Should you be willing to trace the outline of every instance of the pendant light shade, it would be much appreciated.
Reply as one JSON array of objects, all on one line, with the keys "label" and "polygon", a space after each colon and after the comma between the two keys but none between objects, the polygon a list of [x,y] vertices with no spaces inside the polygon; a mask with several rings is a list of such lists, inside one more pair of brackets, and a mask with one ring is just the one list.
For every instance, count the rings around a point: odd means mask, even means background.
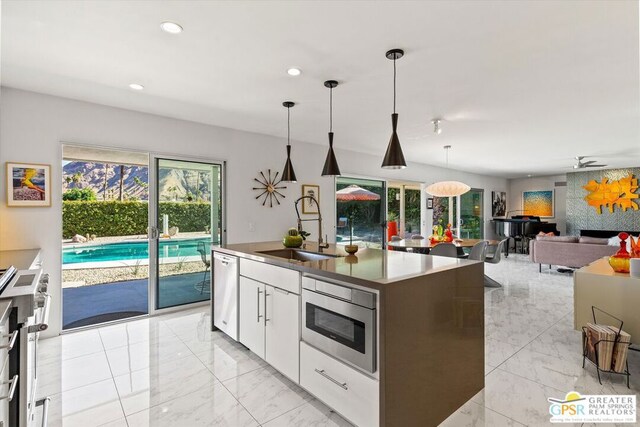
[{"label": "pendant light shade", "polygon": [[329,142],[329,149],[325,161],[322,173],[322,176],[339,176],[341,175],[340,171],[334,151],[333,146],[333,140],[334,134],[332,131],[332,91],[338,84],[338,82],[334,80],[329,80],[324,82],[324,86],[330,89],[330,130],[328,134]]},{"label": "pendant light shade", "polygon": [[470,186],[458,181],[442,181],[431,184],[427,187],[425,191],[431,195],[438,197],[449,197],[458,196],[464,194],[470,190]]},{"label": "pendant light shade", "polygon": [[286,162],[283,170],[282,177],[281,181],[295,183],[297,180],[290,156],[291,152],[290,137],[290,108],[296,104],[290,101],[285,101],[282,105],[287,108],[287,147],[286,145],[287,157]]},{"label": "pendant light shade", "polygon": [[406,163],[400,143],[397,133],[398,113],[392,113],[392,133],[382,165],[382,168],[393,169],[401,169],[406,168]]},{"label": "pendant light shade", "polygon": [[396,106],[396,60],[401,58],[404,54],[404,51],[400,49],[393,49],[385,53],[386,57],[391,60],[393,60],[394,67],[393,90],[393,103],[392,126],[392,134],[381,167],[388,169],[402,169],[407,167],[407,166],[397,133],[398,114],[395,112]]},{"label": "pendant light shade", "polygon": [[[439,181],[428,186],[425,191],[431,195],[438,197],[452,197],[459,196],[468,192],[471,188],[467,184],[457,181]],[[448,170],[448,153],[451,148],[450,144],[443,147],[446,152],[446,165]]]}]

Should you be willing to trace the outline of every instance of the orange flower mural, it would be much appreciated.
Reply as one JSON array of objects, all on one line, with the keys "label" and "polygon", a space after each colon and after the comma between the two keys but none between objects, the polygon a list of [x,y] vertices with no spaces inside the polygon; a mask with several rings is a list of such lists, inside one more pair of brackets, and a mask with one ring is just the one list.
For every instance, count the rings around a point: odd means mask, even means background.
[{"label": "orange flower mural", "polygon": [[601,184],[592,179],[589,183],[582,187],[590,193],[584,198],[587,203],[595,208],[598,214],[602,214],[602,206],[608,207],[609,212],[613,213],[615,204],[625,212],[629,207],[637,211],[640,206],[633,200],[639,198],[639,195],[634,193],[638,190],[638,180],[633,178],[631,173],[627,177],[614,181],[609,182],[607,178],[603,178]]}]

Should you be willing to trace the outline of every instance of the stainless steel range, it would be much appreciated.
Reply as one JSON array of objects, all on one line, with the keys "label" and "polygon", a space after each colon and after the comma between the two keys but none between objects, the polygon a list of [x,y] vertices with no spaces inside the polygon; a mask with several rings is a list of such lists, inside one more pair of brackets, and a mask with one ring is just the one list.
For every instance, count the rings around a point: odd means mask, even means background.
[{"label": "stainless steel range", "polygon": [[[0,403],[8,413],[6,426],[17,427],[30,427],[36,425],[34,418],[36,403],[35,399],[38,375],[37,352],[39,333],[48,328],[48,317],[51,298],[47,291],[49,277],[42,273],[42,269],[17,270],[11,266],[0,272],[0,300],[9,310],[7,332],[1,337],[8,341],[0,347],[6,354],[2,372],[2,384],[8,390],[0,396]],[[44,405],[42,425],[46,425],[46,418],[48,407],[48,399],[44,399],[39,403]],[[0,407],[0,413],[5,412]]]}]

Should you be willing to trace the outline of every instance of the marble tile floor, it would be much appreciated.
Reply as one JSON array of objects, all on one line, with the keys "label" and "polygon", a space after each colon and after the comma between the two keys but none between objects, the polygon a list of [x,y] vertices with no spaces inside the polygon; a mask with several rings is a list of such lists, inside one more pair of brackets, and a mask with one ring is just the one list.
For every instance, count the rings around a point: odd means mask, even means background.
[{"label": "marble tile floor", "polygon": [[[350,424],[241,346],[218,332],[210,332],[208,308],[202,307],[69,334],[41,341],[38,394],[51,396],[49,426],[174,427],[224,426],[304,427],[309,426],[346,426]],[[485,290],[485,388],[440,425],[448,427],[471,426],[550,426],[547,397],[563,397],[570,390],[591,394],[640,394],[640,353],[630,353],[631,390],[627,389],[622,376],[604,376],[602,386],[598,382],[593,368],[581,369],[580,334],[572,329],[572,276],[543,269],[542,273],[522,255],[511,255],[498,265],[486,265],[487,274],[505,286]]]}]

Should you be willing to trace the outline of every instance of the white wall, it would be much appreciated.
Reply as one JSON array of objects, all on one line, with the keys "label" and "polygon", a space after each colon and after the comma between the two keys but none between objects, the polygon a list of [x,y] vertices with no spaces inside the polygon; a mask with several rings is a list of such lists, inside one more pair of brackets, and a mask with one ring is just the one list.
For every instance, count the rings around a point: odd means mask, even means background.
[{"label": "white wall", "polygon": [[[261,207],[255,200],[252,181],[259,171],[269,169],[280,171],[284,164],[286,142],[281,138],[217,127],[3,87],[0,99],[0,156],[1,162],[12,161],[47,163],[52,165],[52,206],[48,208],[8,208],[4,200],[0,205],[0,250],[42,247],[46,269],[51,275],[51,291],[55,302],[51,314],[51,323],[47,335],[59,334],[61,323],[61,299],[60,278],[61,224],[61,169],[61,142],[123,148],[227,161],[227,226],[229,243],[280,239],[287,229],[295,225],[295,214],[292,203],[301,193],[301,184],[314,183],[321,185],[320,197],[321,209],[325,216],[325,227],[332,242],[335,223],[334,179],[320,177],[327,147],[292,141],[292,159],[298,179],[298,184],[288,184],[283,205],[272,208]],[[442,168],[412,162],[406,170],[391,171],[380,168],[385,143],[377,155],[368,155],[337,149],[337,156],[343,174],[430,183],[444,176],[450,178],[451,174],[475,188],[485,188],[485,217],[490,218],[490,191],[507,191],[508,180],[452,171],[444,172]],[[0,194],[6,194],[5,180],[0,178]],[[307,231],[317,230],[312,222]],[[250,222],[254,225],[255,231],[249,231]],[[389,135],[380,135],[384,142]],[[295,135],[295,120],[291,126]],[[486,230],[491,230],[487,219]]]},{"label": "white wall", "polygon": [[[507,195],[507,211],[522,210],[522,191],[547,190],[555,189],[555,199],[554,203],[555,217],[545,220],[557,223],[557,228],[564,236],[566,233],[566,204],[567,186],[555,187],[555,182],[562,182],[566,183],[566,174],[559,175],[514,179],[509,180],[509,189]],[[515,212],[516,215],[521,213]]]}]

